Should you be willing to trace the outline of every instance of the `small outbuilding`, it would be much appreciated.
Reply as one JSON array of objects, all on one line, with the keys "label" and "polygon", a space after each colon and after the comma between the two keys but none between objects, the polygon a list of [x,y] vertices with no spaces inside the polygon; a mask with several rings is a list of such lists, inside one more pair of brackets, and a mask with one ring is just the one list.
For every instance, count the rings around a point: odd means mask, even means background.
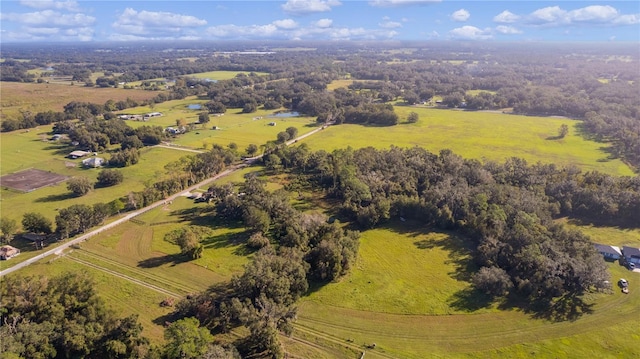
[{"label": "small outbuilding", "polygon": [[97,157],[92,157],[86,159],[82,161],[83,166],[88,167],[95,168],[100,167],[104,164],[105,160],[103,158]]},{"label": "small outbuilding", "polygon": [[0,260],[7,260],[16,256],[20,254],[20,250],[17,248],[13,247],[9,245],[5,245],[1,247],[0,248]]},{"label": "small outbuilding", "polygon": [[619,247],[615,246],[599,244],[595,244],[595,246],[599,253],[603,255],[605,260],[609,260],[614,261],[619,259],[622,257],[622,253]]},{"label": "small outbuilding", "polygon": [[70,158],[75,159],[83,157],[88,155],[92,152],[90,152],[78,150],[72,152],[67,156]]}]

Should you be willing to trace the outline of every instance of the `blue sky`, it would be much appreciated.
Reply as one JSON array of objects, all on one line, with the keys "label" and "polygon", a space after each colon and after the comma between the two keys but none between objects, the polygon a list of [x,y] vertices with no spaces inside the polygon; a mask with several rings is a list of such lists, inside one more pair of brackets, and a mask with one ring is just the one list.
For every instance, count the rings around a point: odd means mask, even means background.
[{"label": "blue sky", "polygon": [[209,1],[143,1],[3,0],[0,4],[0,42],[11,42],[185,40],[440,40],[507,41],[599,42],[608,41],[640,42],[640,1],[478,1],[426,0],[357,0]]}]

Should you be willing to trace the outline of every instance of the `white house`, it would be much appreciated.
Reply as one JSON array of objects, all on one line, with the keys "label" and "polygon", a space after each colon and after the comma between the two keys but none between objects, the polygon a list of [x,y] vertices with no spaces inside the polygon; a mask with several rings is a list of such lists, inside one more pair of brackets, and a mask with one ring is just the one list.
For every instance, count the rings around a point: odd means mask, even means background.
[{"label": "white house", "polygon": [[104,164],[105,160],[103,158],[97,157],[90,157],[92,158],[88,158],[82,161],[82,164],[86,167],[90,167],[95,168],[100,167]]}]

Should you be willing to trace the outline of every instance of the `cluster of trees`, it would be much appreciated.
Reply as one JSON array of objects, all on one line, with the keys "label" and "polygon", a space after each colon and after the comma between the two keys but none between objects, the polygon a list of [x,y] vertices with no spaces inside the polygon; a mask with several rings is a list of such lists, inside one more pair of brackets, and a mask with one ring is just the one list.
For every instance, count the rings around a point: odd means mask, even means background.
[{"label": "cluster of trees", "polygon": [[200,327],[198,320],[193,318],[180,319],[170,324],[165,330],[164,334],[166,341],[163,346],[151,345],[148,339],[142,335],[143,328],[136,315],[118,317],[97,294],[93,280],[85,274],[75,273],[68,273],[53,278],[16,276],[3,279],[3,284],[0,290],[0,353],[7,358],[129,358],[159,359],[194,358],[241,359],[238,351],[232,346],[225,346],[214,344],[214,339],[208,328]]},{"label": "cluster of trees", "polygon": [[268,357],[283,357],[283,351],[277,337],[278,331],[290,335],[296,312],[295,302],[308,290],[310,281],[321,283],[334,280],[347,273],[356,258],[360,233],[342,229],[338,222],[330,223],[321,215],[304,214],[291,207],[288,191],[282,190],[271,193],[266,190],[263,182],[252,176],[246,180],[237,194],[232,185],[212,186],[208,193],[215,207],[215,215],[231,220],[242,220],[251,234],[246,245],[259,249],[243,274],[235,277],[230,282],[186,299],[177,305],[176,314],[180,317],[195,317],[205,326],[216,332],[226,332],[237,326],[245,326],[250,334],[235,345],[243,356],[258,355]]},{"label": "cluster of trees", "polygon": [[75,196],[80,197],[85,195],[90,192],[93,188],[114,186],[122,182],[124,178],[123,174],[119,171],[114,169],[105,169],[99,172],[96,183],[91,183],[89,179],[86,177],[81,176],[72,178],[67,181],[67,189],[72,192]]},{"label": "cluster of trees", "polygon": [[553,165],[528,165],[524,160],[513,158],[502,164],[490,162],[483,164],[476,160],[466,160],[446,150],[437,155],[419,148],[379,151],[371,148],[338,150],[328,153],[322,151],[310,153],[304,146],[295,148],[275,148],[270,157],[280,158],[280,168],[296,172],[306,180],[323,186],[330,195],[342,200],[341,215],[365,228],[376,226],[393,217],[413,219],[438,228],[461,231],[471,242],[475,261],[481,267],[486,267],[476,279],[479,288],[492,288],[497,283],[480,280],[502,281],[494,295],[517,294],[546,310],[556,299],[570,296],[579,298],[592,289],[604,289],[607,275],[602,258],[595,250],[589,239],[577,231],[568,230],[553,220],[559,216],[568,216],[584,221],[594,221],[610,225],[637,226],[640,221],[640,177],[616,177],[594,172],[582,173],[574,168],[558,168]]},{"label": "cluster of trees", "polygon": [[78,358],[85,357],[138,358],[147,356],[151,350],[148,339],[141,335],[142,327],[139,323],[136,315],[121,318],[115,315],[98,295],[90,278],[81,274],[67,274],[49,279],[42,277],[24,277],[10,276],[3,279],[0,300],[2,309],[0,313],[0,352],[7,357],[34,358]]}]

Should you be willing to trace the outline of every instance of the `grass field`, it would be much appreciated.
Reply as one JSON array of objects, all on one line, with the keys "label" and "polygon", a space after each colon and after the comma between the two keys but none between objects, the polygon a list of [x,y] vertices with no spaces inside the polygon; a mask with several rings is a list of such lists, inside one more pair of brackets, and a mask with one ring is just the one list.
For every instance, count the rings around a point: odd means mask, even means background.
[{"label": "grass field", "polygon": [[[331,127],[303,141],[315,150],[323,149],[328,151],[349,146],[356,148],[371,146],[378,148],[388,148],[392,145],[403,147],[419,146],[437,154],[441,149],[450,149],[462,157],[491,160],[501,162],[510,157],[522,157],[531,164],[539,161],[543,163],[554,163],[560,166],[567,165],[574,165],[586,171],[593,170],[619,175],[633,175],[633,171],[620,160],[609,158],[606,144],[585,140],[579,133],[578,126],[580,122],[566,119],[511,115],[501,113],[464,111],[397,106],[396,111],[402,120],[412,111],[419,114],[419,121],[414,124],[401,123],[395,126],[387,127],[364,126],[345,124]],[[570,129],[569,135],[562,139],[554,139],[561,124],[567,124]]]},{"label": "grass field", "polygon": [[623,276],[636,284],[628,296],[615,289],[613,293],[593,295],[588,300],[594,301],[593,313],[584,315],[577,320],[559,322],[533,318],[528,314],[513,308],[496,309],[496,305],[482,305],[482,301],[468,295],[468,283],[464,277],[470,273],[466,250],[460,241],[444,233],[400,231],[394,226],[384,229],[377,229],[363,233],[357,266],[344,278],[313,292],[301,301],[299,317],[294,335],[308,336],[324,347],[353,343],[365,350],[364,344],[376,343],[376,348],[367,352],[367,357],[408,358],[440,357],[447,358],[478,357],[528,357],[533,356],[546,358],[633,357],[640,355],[640,347],[629,344],[638,340],[637,327],[633,324],[640,313],[640,290],[636,287],[640,280],[640,275],[628,271],[615,263],[609,265],[613,280]]},{"label": "grass field", "polygon": [[[123,315],[138,313],[146,334],[156,343],[162,341],[163,321],[156,321],[172,309],[159,307],[160,301],[171,296],[181,297],[187,294],[204,290],[213,284],[230,279],[232,275],[240,272],[251,256],[244,246],[244,229],[217,222],[214,218],[202,216],[192,211],[193,201],[186,198],[180,198],[165,206],[148,212],[136,218],[136,222],[129,222],[94,237],[55,260],[45,260],[19,271],[18,275],[44,275],[51,276],[67,271],[82,271],[90,273],[98,284],[98,291],[112,309]],[[164,240],[164,235],[169,231],[189,223],[207,224],[212,230],[211,234],[203,240],[205,247],[202,258],[190,261],[179,254],[179,247]],[[133,282],[126,278],[132,278],[163,289],[167,293],[157,291]],[[202,203],[199,208],[207,206]]]},{"label": "grass field", "polygon": [[107,100],[111,99],[115,101],[125,100],[128,98],[138,101],[152,98],[158,94],[152,91],[134,90],[128,90],[112,88],[88,88],[78,84],[74,85],[25,83],[9,82],[1,82],[0,87],[1,91],[0,102],[2,118],[20,115],[20,110],[27,110],[35,113],[49,110],[56,111],[63,111],[65,105],[73,101],[80,101],[100,104],[104,104]]},{"label": "grass field", "polygon": [[[92,204],[100,202],[109,202],[130,192],[144,189],[146,182],[160,177],[166,173],[164,166],[168,163],[175,161],[182,157],[190,154],[186,152],[162,148],[146,148],[141,151],[140,162],[136,165],[119,169],[124,175],[124,183],[111,187],[95,189],[85,196],[78,198],[70,196],[65,182],[52,186],[41,188],[31,192],[24,193],[8,190],[3,187],[0,191],[1,196],[0,207],[3,217],[12,218],[20,222],[24,213],[32,211],[38,212],[53,220],[57,209],[69,207],[74,204]],[[71,149],[54,142],[43,141],[41,137],[46,136],[52,126],[42,126],[29,132],[19,131],[0,134],[0,160],[2,161],[0,171],[2,175],[29,168],[51,171],[66,176],[84,176],[95,182],[100,169],[86,169],[81,167],[81,159],[73,160],[65,158]],[[110,155],[98,154],[106,158]]]},{"label": "grass field", "polygon": [[[226,80],[234,78],[239,74],[244,74],[249,76],[250,72],[244,71],[211,71],[209,72],[196,73],[185,75],[183,77],[188,77],[204,79],[215,80]],[[254,72],[256,75],[260,76],[269,75],[265,72]]]},{"label": "grass field", "polygon": [[[210,148],[214,144],[225,146],[232,142],[236,143],[241,152],[250,144],[260,145],[277,138],[277,134],[288,127],[293,126],[297,128],[299,135],[309,132],[315,128],[315,118],[306,117],[273,118],[267,117],[275,112],[271,110],[261,110],[248,114],[241,113],[241,109],[228,109],[224,115],[218,117],[211,115],[209,124],[196,124],[196,130],[178,136],[170,141],[179,145],[197,149]],[[164,127],[176,126],[176,120],[183,119],[188,123],[198,122],[198,115],[204,110],[190,110],[187,105],[194,104],[203,104],[209,101],[192,97],[187,99],[170,101],[155,105],[152,110],[148,105],[122,111],[120,113],[135,114],[142,114],[154,111],[162,112],[164,116],[152,118],[149,122],[135,121],[127,121],[129,125],[134,128],[145,125],[156,125]],[[269,126],[269,122],[275,122],[277,126]],[[215,125],[219,130],[212,130]]]}]

